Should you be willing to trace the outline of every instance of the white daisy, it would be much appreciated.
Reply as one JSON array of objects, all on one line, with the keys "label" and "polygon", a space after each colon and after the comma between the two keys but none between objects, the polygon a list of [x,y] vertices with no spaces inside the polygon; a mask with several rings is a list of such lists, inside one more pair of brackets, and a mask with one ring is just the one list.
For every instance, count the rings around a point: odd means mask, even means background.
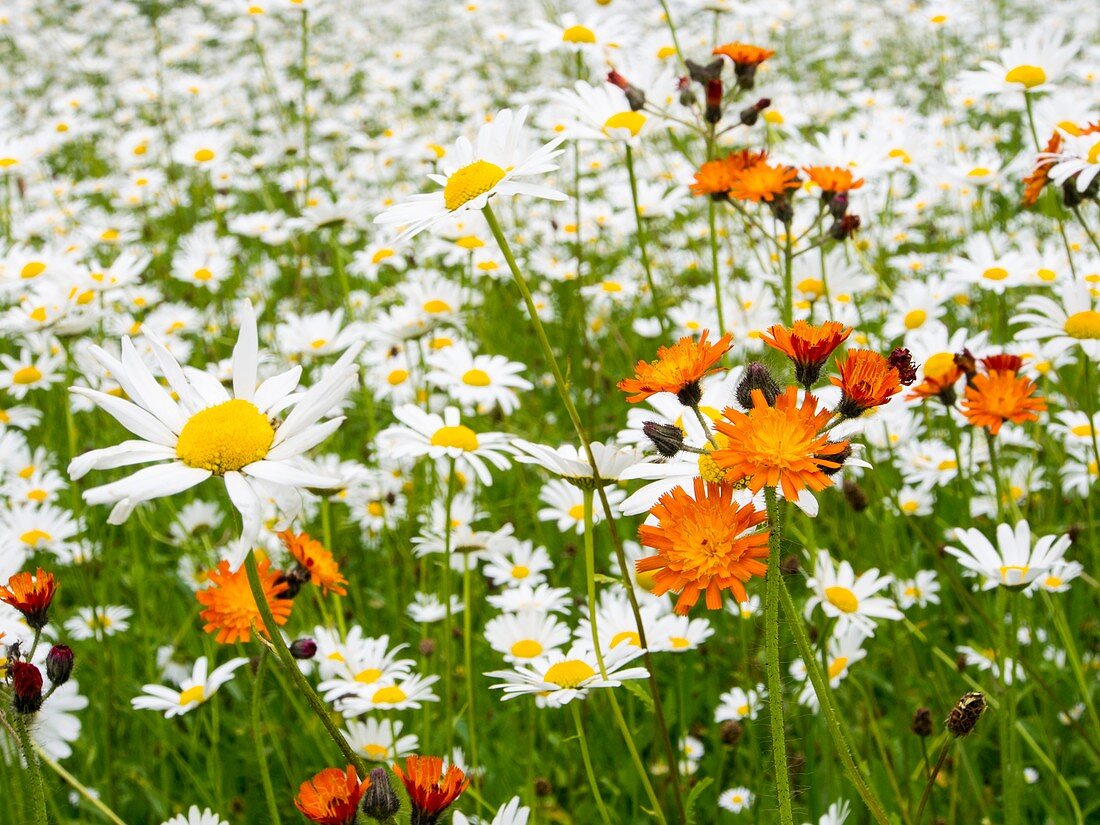
[{"label": "white daisy", "polygon": [[208,659],[204,656],[196,659],[191,676],[179,683],[179,691],[157,684],[147,684],[143,686],[143,694],[131,699],[131,705],[136,709],[145,709],[163,711],[166,719],[187,713],[210,699],[221,687],[232,679],[235,671],[243,665],[247,664],[249,660],[243,657],[234,658],[208,673]]},{"label": "white daisy", "polygon": [[858,627],[867,635],[874,635],[875,619],[900,620],[903,616],[890,599],[875,594],[888,589],[894,580],[890,575],[881,576],[875,567],[857,576],[849,562],[843,561],[836,567],[828,551],[820,550],[816,556],[813,576],[806,582],[812,592],[806,603],[804,614],[807,620],[819,604],[826,617],[837,619],[836,633],[843,633],[850,627]]},{"label": "white daisy", "polygon": [[1039,538],[1033,548],[1030,524],[1023,519],[1014,526],[1003,522],[996,527],[996,546],[976,528],[954,530],[954,537],[963,547],[947,546],[946,552],[957,558],[961,565],[982,577],[981,589],[989,590],[1001,585],[1009,587],[1022,587],[1046,576],[1053,566],[1063,561],[1063,557],[1071,542],[1069,536],[1050,535]]},{"label": "white daisy", "polygon": [[197,805],[192,805],[189,809],[186,814],[182,813],[166,821],[161,825],[230,825],[227,821],[223,820],[220,815],[208,808],[200,810]]},{"label": "white daisy", "polygon": [[606,670],[606,680],[601,674],[594,652],[577,644],[564,653],[556,652],[533,661],[528,665],[516,665],[514,670],[494,671],[485,675],[505,680],[489,687],[504,690],[504,701],[523,695],[535,694],[539,706],[560,707],[575,699],[585,699],[589,690],[596,688],[612,688],[620,686],[623,681],[648,678],[648,671],[643,667],[626,668],[628,663],[644,654],[641,649],[626,644],[606,652],[603,657]]},{"label": "white daisy", "polygon": [[449,458],[469,466],[485,486],[492,485],[492,477],[487,463],[502,471],[509,466],[507,438],[503,433],[478,433],[462,423],[459,410],[453,406],[445,408],[442,416],[424,411],[419,406],[409,404],[394,409],[394,418],[403,423],[390,426],[377,435],[379,447],[394,458],[427,456],[433,459]]}]

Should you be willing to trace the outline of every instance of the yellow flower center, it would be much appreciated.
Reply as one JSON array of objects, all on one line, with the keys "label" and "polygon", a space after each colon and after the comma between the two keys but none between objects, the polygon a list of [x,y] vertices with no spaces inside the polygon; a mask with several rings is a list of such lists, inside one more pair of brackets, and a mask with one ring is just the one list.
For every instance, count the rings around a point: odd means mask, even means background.
[{"label": "yellow flower center", "polygon": [[859,603],[858,599],[850,589],[839,586],[833,586],[825,589],[825,595],[827,600],[841,611],[845,613],[852,613],[856,611]]},{"label": "yellow flower center", "polygon": [[372,263],[377,264],[394,255],[394,250],[389,248],[381,248],[372,257]]},{"label": "yellow flower center", "polygon": [[193,277],[200,282],[207,282],[213,278],[213,274],[210,269],[203,267],[198,269],[193,273]]},{"label": "yellow flower center", "polygon": [[1070,431],[1074,436],[1081,437],[1086,437],[1091,436],[1092,432],[1091,424],[1084,424],[1073,427]]},{"label": "yellow flower center", "polygon": [[636,647],[640,647],[640,637],[638,633],[634,631],[621,631],[613,637],[610,644],[612,649],[623,643],[627,643]]},{"label": "yellow flower center", "polygon": [[1029,566],[1006,565],[1000,568],[1001,582],[1008,584],[1016,584],[1022,581],[1029,571]]},{"label": "yellow flower center", "polygon": [[828,669],[828,675],[830,679],[835,679],[843,672],[849,661],[848,657],[838,657],[831,662]]},{"label": "yellow flower center", "polygon": [[701,454],[698,459],[699,476],[705,481],[713,483],[724,483],[727,472],[721,468],[709,454]]},{"label": "yellow flower center", "polygon": [[193,156],[195,161],[202,163],[207,162],[214,159],[215,154],[211,149],[203,148],[196,151]]},{"label": "yellow flower center", "polygon": [[1001,281],[1007,278],[1008,274],[1007,270],[1001,267],[992,267],[984,270],[982,277],[989,280],[997,281]]},{"label": "yellow flower center", "polygon": [[451,311],[451,306],[441,299],[431,299],[423,305],[423,310],[430,314],[437,314]]},{"label": "yellow flower center", "polygon": [[991,170],[985,167],[975,167],[968,172],[966,176],[973,178],[978,178],[985,177],[991,174]]},{"label": "yellow flower center", "polygon": [[916,512],[919,508],[919,502],[912,500],[901,502],[901,508],[903,512],[910,514]]},{"label": "yellow flower center", "polygon": [[398,369],[390,372],[387,378],[387,382],[392,386],[396,386],[402,384],[408,379],[409,375],[408,371],[402,369]]},{"label": "yellow flower center", "polygon": [[601,283],[601,287],[604,292],[613,293],[622,292],[622,286],[617,282],[608,280]]},{"label": "yellow flower center", "polygon": [[527,566],[521,565],[514,565],[511,571],[511,576],[516,579],[526,579],[530,574],[530,570]]},{"label": "yellow flower center", "polygon": [[14,384],[25,385],[33,384],[42,379],[43,375],[36,367],[32,365],[20,369],[14,372],[11,379]]},{"label": "yellow flower center", "polygon": [[595,34],[591,29],[581,25],[575,25],[564,29],[562,36],[562,41],[570,43],[582,43],[595,44],[597,41]]},{"label": "yellow flower center", "polygon": [[543,651],[543,646],[537,640],[526,639],[517,642],[511,646],[510,650],[512,655],[517,658],[523,658],[528,659],[539,655]]},{"label": "yellow flower center", "polygon": [[956,470],[958,467],[957,461],[953,459],[946,459],[938,463],[937,469],[941,471]]},{"label": "yellow flower center", "polygon": [[916,329],[923,325],[927,319],[927,312],[921,308],[909,311],[904,317],[903,322],[906,328],[910,330]]},{"label": "yellow flower center", "polygon": [[175,452],[181,461],[191,467],[206,469],[218,475],[237,470],[266,456],[273,442],[275,431],[268,419],[250,402],[240,399],[233,399],[200,411],[189,418],[179,435]]},{"label": "yellow flower center", "polygon": [[592,667],[584,661],[577,659],[573,659],[560,662],[550,667],[544,675],[544,681],[554,684],[564,689],[571,689],[575,688],[596,675]]},{"label": "yellow flower center", "polygon": [[465,384],[470,386],[485,387],[491,384],[490,376],[484,371],[476,368],[468,370],[464,373],[461,380]]},{"label": "yellow flower center", "polygon": [[43,273],[47,267],[45,263],[40,261],[31,261],[24,265],[20,272],[20,278],[24,280],[32,279]]},{"label": "yellow flower center", "polygon": [[453,211],[475,198],[489,191],[503,179],[506,173],[504,169],[487,161],[480,160],[459,169],[449,176],[444,189],[444,202],[447,209]]},{"label": "yellow flower center", "polygon": [[1093,164],[1100,163],[1100,140],[1091,146],[1086,156],[1088,163]]},{"label": "yellow flower center", "polygon": [[472,250],[485,247],[485,243],[479,238],[476,236],[471,235],[458,238],[454,243],[461,248],[468,250]]},{"label": "yellow flower center", "polygon": [[647,121],[646,117],[638,112],[630,111],[625,111],[613,115],[606,120],[603,127],[604,133],[609,133],[613,129],[625,129],[629,131],[631,136],[637,136]]},{"label": "yellow flower center", "polygon": [[1041,67],[1037,66],[1024,64],[1017,66],[1009,71],[1005,76],[1005,81],[1011,83],[1019,83],[1028,89],[1033,88],[1042,84],[1046,81],[1046,73]]},{"label": "yellow flower center", "polygon": [[370,515],[377,517],[381,517],[385,511],[383,505],[377,501],[372,501],[367,506],[367,510]]},{"label": "yellow flower center", "polygon": [[202,702],[205,697],[205,690],[204,686],[200,684],[192,687],[180,693],[179,702],[179,706],[185,706],[189,704]]},{"label": "yellow flower center", "polygon": [[1052,575],[1045,578],[1044,585],[1049,588],[1056,588],[1062,586],[1064,580],[1057,576]]},{"label": "yellow flower center", "polygon": [[798,283],[797,287],[799,291],[809,296],[811,300],[821,296],[824,292],[824,283],[821,279],[813,278],[807,278]]},{"label": "yellow flower center", "polygon": [[674,650],[675,649],[685,649],[690,647],[690,641],[684,637],[670,637],[670,642]]},{"label": "yellow flower center", "polygon": [[568,509],[567,514],[576,521],[581,521],[584,516],[584,509],[583,504],[574,504]]},{"label": "yellow flower center", "polygon": [[382,675],[382,671],[375,668],[368,668],[361,671],[354,676],[355,681],[365,684],[371,684],[377,681]]},{"label": "yellow flower center", "polygon": [[442,427],[433,434],[430,440],[430,445],[448,448],[456,448],[465,451],[476,451],[479,446],[477,435],[472,429],[463,425]]},{"label": "yellow flower center", "polygon": [[748,704],[743,704],[736,709],[737,714],[740,716],[747,716],[750,712],[750,708]]},{"label": "yellow flower center", "polygon": [[380,689],[375,692],[372,697],[372,703],[377,704],[397,704],[407,700],[407,695],[399,686],[388,686]]},{"label": "yellow flower center", "polygon": [[1100,339],[1100,312],[1093,310],[1085,310],[1073,314],[1068,317],[1064,325],[1065,332],[1070,336],[1077,339]]},{"label": "yellow flower center", "polygon": [[33,529],[24,533],[20,536],[20,540],[25,544],[31,547],[36,547],[41,542],[48,541],[52,538],[50,534],[40,529]]},{"label": "yellow flower center", "polygon": [[28,492],[27,495],[28,499],[40,503],[44,502],[48,497],[48,493],[42,489],[35,489]]},{"label": "yellow flower center", "polygon": [[781,113],[774,109],[769,108],[764,112],[763,117],[766,122],[773,125],[780,125],[784,123],[784,119]]},{"label": "yellow flower center", "polygon": [[933,355],[927,359],[924,365],[924,373],[927,378],[939,379],[949,374],[954,366],[954,357],[952,353],[942,352]]}]

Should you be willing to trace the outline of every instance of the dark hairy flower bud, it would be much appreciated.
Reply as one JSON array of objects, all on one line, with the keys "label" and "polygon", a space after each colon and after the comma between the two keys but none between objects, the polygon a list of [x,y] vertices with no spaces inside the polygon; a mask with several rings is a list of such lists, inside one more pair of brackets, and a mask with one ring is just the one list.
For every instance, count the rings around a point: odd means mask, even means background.
[{"label": "dark hairy flower bud", "polygon": [[646,97],[643,91],[639,89],[629,82],[623,75],[612,69],[608,74],[607,81],[621,89],[625,95],[632,111],[637,111],[643,108],[646,101]]},{"label": "dark hairy flower bud", "polygon": [[720,78],[724,64],[722,58],[718,58],[705,65],[701,65],[689,59],[685,60],[685,64],[689,71],[689,74],[692,80],[703,85]]},{"label": "dark hairy flower bud", "polygon": [[553,792],[553,787],[549,779],[542,777],[536,777],[534,781],[534,790],[537,797],[549,797]]},{"label": "dark hairy flower bud", "polygon": [[684,440],[683,431],[675,425],[656,422],[644,422],[643,427],[643,432],[650,440],[661,455],[667,458],[673,457],[681,450]]},{"label": "dark hairy flower bud", "polygon": [[387,769],[379,767],[372,769],[369,776],[370,784],[363,797],[361,804],[361,809],[365,815],[379,822],[392,819],[400,809],[400,800],[392,786]]},{"label": "dark hairy flower bud", "polygon": [[781,572],[787,575],[792,576],[798,574],[801,568],[801,563],[798,555],[792,553],[783,558],[780,565]]},{"label": "dark hairy flower bud", "polygon": [[436,648],[436,644],[434,640],[429,638],[424,638],[419,642],[418,647],[419,652],[425,657],[429,657],[433,655]]},{"label": "dark hairy flower bud", "polygon": [[856,233],[861,225],[861,218],[857,215],[845,214],[830,227],[829,232],[831,238],[838,241],[843,241],[848,239]]},{"label": "dark hairy flower bud", "polygon": [[740,116],[740,121],[743,125],[750,126],[754,125],[758,120],[760,113],[771,104],[770,98],[762,98],[751,106],[741,111]]},{"label": "dark hairy flower bud", "polygon": [[705,91],[705,96],[706,106],[704,116],[705,120],[711,124],[717,124],[722,118],[723,83],[719,78],[706,82]]},{"label": "dark hairy flower bud", "polygon": [[677,394],[677,398],[683,406],[693,408],[698,405],[702,397],[702,389],[698,380],[689,382],[683,386]]},{"label": "dark hairy flower bud", "polygon": [[912,359],[911,353],[909,349],[902,347],[897,347],[892,352],[888,359],[890,366],[896,369],[899,375],[899,379],[902,384],[909,387],[915,380],[917,375],[917,368]]},{"label": "dark hairy flower bud", "polygon": [[931,735],[933,731],[933,726],[930,708],[922,707],[917,709],[911,722],[911,731],[916,735],[920,737],[925,738]]},{"label": "dark hairy flower bud", "polygon": [[956,737],[962,737],[971,733],[975,727],[986,707],[985,698],[981,692],[968,692],[961,697],[952,709],[945,723],[947,730]]},{"label": "dark hairy flower bud", "polygon": [[822,192],[822,199],[827,205],[831,216],[836,219],[841,219],[846,213],[850,202],[847,193],[842,192],[838,193]]},{"label": "dark hairy flower bud", "polygon": [[735,395],[738,402],[744,410],[753,408],[752,390],[761,390],[769,406],[774,406],[776,399],[780,393],[780,388],[765,365],[759,362],[752,362],[746,368],[745,373],[737,387]]},{"label": "dark hairy flower bud", "polygon": [[316,653],[318,648],[317,643],[312,638],[300,638],[291,643],[289,649],[293,657],[300,660],[305,660],[312,659]]},{"label": "dark hairy flower bud", "polygon": [[854,512],[861,512],[869,506],[869,499],[866,493],[858,483],[849,479],[845,479],[841,486],[842,491],[849,505]]},{"label": "dark hairy flower bud", "polygon": [[43,680],[41,672],[37,666],[26,662],[19,661],[9,664],[9,676],[11,680],[13,695],[13,706],[18,713],[30,714],[39,710],[43,700],[42,692]]},{"label": "dark hairy flower bud", "polygon": [[49,681],[55,686],[59,686],[68,681],[73,670],[75,657],[71,648],[65,645],[54,645],[46,656],[46,670]]},{"label": "dark hairy flower bud", "polygon": [[968,386],[972,381],[977,374],[977,362],[975,357],[966,347],[960,352],[955,354],[953,358],[954,364],[965,373]]},{"label": "dark hairy flower bud", "polygon": [[697,99],[689,77],[680,77],[677,83],[677,89],[679,96],[679,100],[680,104],[686,107],[690,107],[694,105]]},{"label": "dark hairy flower bud", "polygon": [[739,721],[733,720],[726,720],[720,724],[720,737],[723,744],[731,747],[736,745],[742,737],[743,733],[743,726]]}]

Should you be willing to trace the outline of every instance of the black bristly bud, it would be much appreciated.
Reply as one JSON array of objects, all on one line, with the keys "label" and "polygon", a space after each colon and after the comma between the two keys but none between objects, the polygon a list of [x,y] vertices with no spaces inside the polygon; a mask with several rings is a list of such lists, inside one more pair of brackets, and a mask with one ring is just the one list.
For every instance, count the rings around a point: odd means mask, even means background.
[{"label": "black bristly bud", "polygon": [[681,450],[684,440],[683,431],[675,425],[656,422],[647,422],[643,424],[643,432],[650,440],[661,455],[667,458],[673,457]]},{"label": "black bristly bud", "polygon": [[774,406],[776,399],[780,393],[780,387],[764,364],[757,362],[752,362],[746,368],[745,373],[738,385],[735,393],[738,403],[745,409],[753,409],[752,390],[761,390],[769,406]]}]

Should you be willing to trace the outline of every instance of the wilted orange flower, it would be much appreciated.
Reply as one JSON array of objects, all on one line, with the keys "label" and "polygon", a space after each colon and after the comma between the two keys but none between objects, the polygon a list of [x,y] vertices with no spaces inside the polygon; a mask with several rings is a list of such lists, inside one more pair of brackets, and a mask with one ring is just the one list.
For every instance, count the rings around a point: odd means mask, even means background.
[{"label": "wilted orange flower", "polygon": [[727,470],[727,478],[747,479],[748,486],[755,494],[765,486],[781,488],[786,499],[793,500],[806,488],[816,492],[832,485],[832,480],[826,471],[838,470],[842,463],[832,458],[848,450],[848,441],[830,442],[827,434],[820,432],[833,415],[826,407],[818,412],[816,399],[808,393],[799,407],[797,387],[791,386],[770,406],[761,390],[752,390],[753,407],[746,414],[729,407],[722,412],[725,419],[715,422],[716,430],[727,438],[726,446],[710,454],[718,466]]},{"label": "wilted orange flower", "polygon": [[[208,576],[211,586],[196,593],[197,600],[207,608],[199,614],[206,623],[204,630],[209,633],[217,632],[216,639],[217,643],[230,644],[240,641],[249,642],[252,627],[267,636],[266,629],[256,603],[252,595],[243,565],[235,572],[231,572],[229,562],[223,559]],[[293,601],[279,597],[286,591],[286,585],[277,583],[282,573],[270,570],[270,560],[264,558],[257,566],[266,599],[276,623],[281,626],[287,622]]]},{"label": "wilted orange flower", "polygon": [[839,167],[808,166],[803,168],[810,180],[819,186],[823,193],[844,193],[862,187],[864,182],[862,178],[853,180],[852,174],[849,170]]},{"label": "wilted orange flower", "polygon": [[349,765],[343,771],[338,768],[326,768],[301,784],[294,804],[304,816],[313,822],[325,825],[353,825],[356,820],[360,799],[371,783],[369,777],[360,781],[353,766]]},{"label": "wilted orange flower", "polygon": [[820,326],[814,326],[803,320],[797,320],[790,329],[778,324],[772,326],[760,337],[765,344],[787,355],[795,365],[797,383],[809,388],[817,381],[821,368],[835,349],[850,336],[852,329],[838,322],[826,321]]},{"label": "wilted orange flower", "polygon": [[997,435],[1004,421],[1019,423],[1038,420],[1037,412],[1048,409],[1043,397],[1033,396],[1037,388],[1034,382],[1012,370],[993,370],[988,373],[978,373],[967,387],[963,410],[970,424],[987,428],[992,435]]},{"label": "wilted orange flower", "polygon": [[441,815],[468,787],[469,781],[462,770],[452,764],[443,775],[443,759],[432,756],[410,756],[405,759],[405,771],[396,763],[392,768],[404,785],[413,807],[412,822],[418,825],[433,825]]},{"label": "wilted orange flower", "polygon": [[831,377],[831,382],[842,389],[842,399],[836,410],[845,417],[853,418],[874,407],[887,403],[901,388],[901,379],[898,371],[887,358],[872,350],[852,349],[838,366],[840,376]]},{"label": "wilted orange flower", "polygon": [[10,577],[6,586],[0,586],[0,600],[20,612],[33,630],[41,630],[48,622],[48,611],[58,588],[54,575],[38,567],[34,576],[27,572],[18,572]]},{"label": "wilted orange flower", "polygon": [[278,534],[279,539],[302,567],[310,572],[310,582],[322,588],[324,595],[332,592],[342,596],[346,595],[346,589],[342,586],[348,583],[342,575],[332,553],[306,532],[296,534],[288,530]]},{"label": "wilted orange flower", "polygon": [[774,51],[752,45],[736,42],[732,42],[715,47],[712,54],[726,56],[739,67],[746,66],[757,66],[775,55]]},{"label": "wilted orange flower", "polygon": [[696,196],[707,195],[726,195],[732,187],[736,176],[742,171],[765,161],[767,157],[767,150],[755,152],[748,150],[740,150],[721,158],[704,163],[695,174],[695,183],[691,185],[691,190]]},{"label": "wilted orange flower", "polygon": [[730,348],[733,336],[728,333],[712,344],[707,342],[708,330],[703,330],[697,342],[689,336],[682,337],[673,347],[659,347],[656,360],[652,362],[639,361],[635,367],[635,378],[621,380],[617,386],[622,391],[635,394],[627,398],[628,402],[634,403],[643,401],[656,393],[673,392],[685,406],[695,406],[701,397],[699,382],[703,377],[722,368],[712,368]]},{"label": "wilted orange flower", "polygon": [[757,202],[763,201],[770,202],[775,199],[784,196],[787,192],[798,188],[799,182],[796,169],[788,166],[773,166],[767,163],[759,163],[740,172],[736,176],[730,189],[730,196],[738,200]]},{"label": "wilted orange flower", "polygon": [[751,505],[739,506],[733,501],[733,486],[723,484],[714,484],[697,477],[694,481],[694,498],[679,486],[662,496],[649,513],[658,519],[658,525],[642,525],[639,530],[639,539],[643,545],[657,550],[657,555],[639,559],[635,565],[638,573],[656,571],[652,592],[658,596],[670,591],[679,594],[675,609],[678,614],[687,614],[696,603],[700,593],[706,593],[706,606],[712,610],[721,608],[721,592],[729,589],[738,601],[748,600],[744,585],[752,576],[765,576],[767,567],[761,560],[768,556],[768,530],[748,533],[767,519],[766,512],[755,510]]}]

